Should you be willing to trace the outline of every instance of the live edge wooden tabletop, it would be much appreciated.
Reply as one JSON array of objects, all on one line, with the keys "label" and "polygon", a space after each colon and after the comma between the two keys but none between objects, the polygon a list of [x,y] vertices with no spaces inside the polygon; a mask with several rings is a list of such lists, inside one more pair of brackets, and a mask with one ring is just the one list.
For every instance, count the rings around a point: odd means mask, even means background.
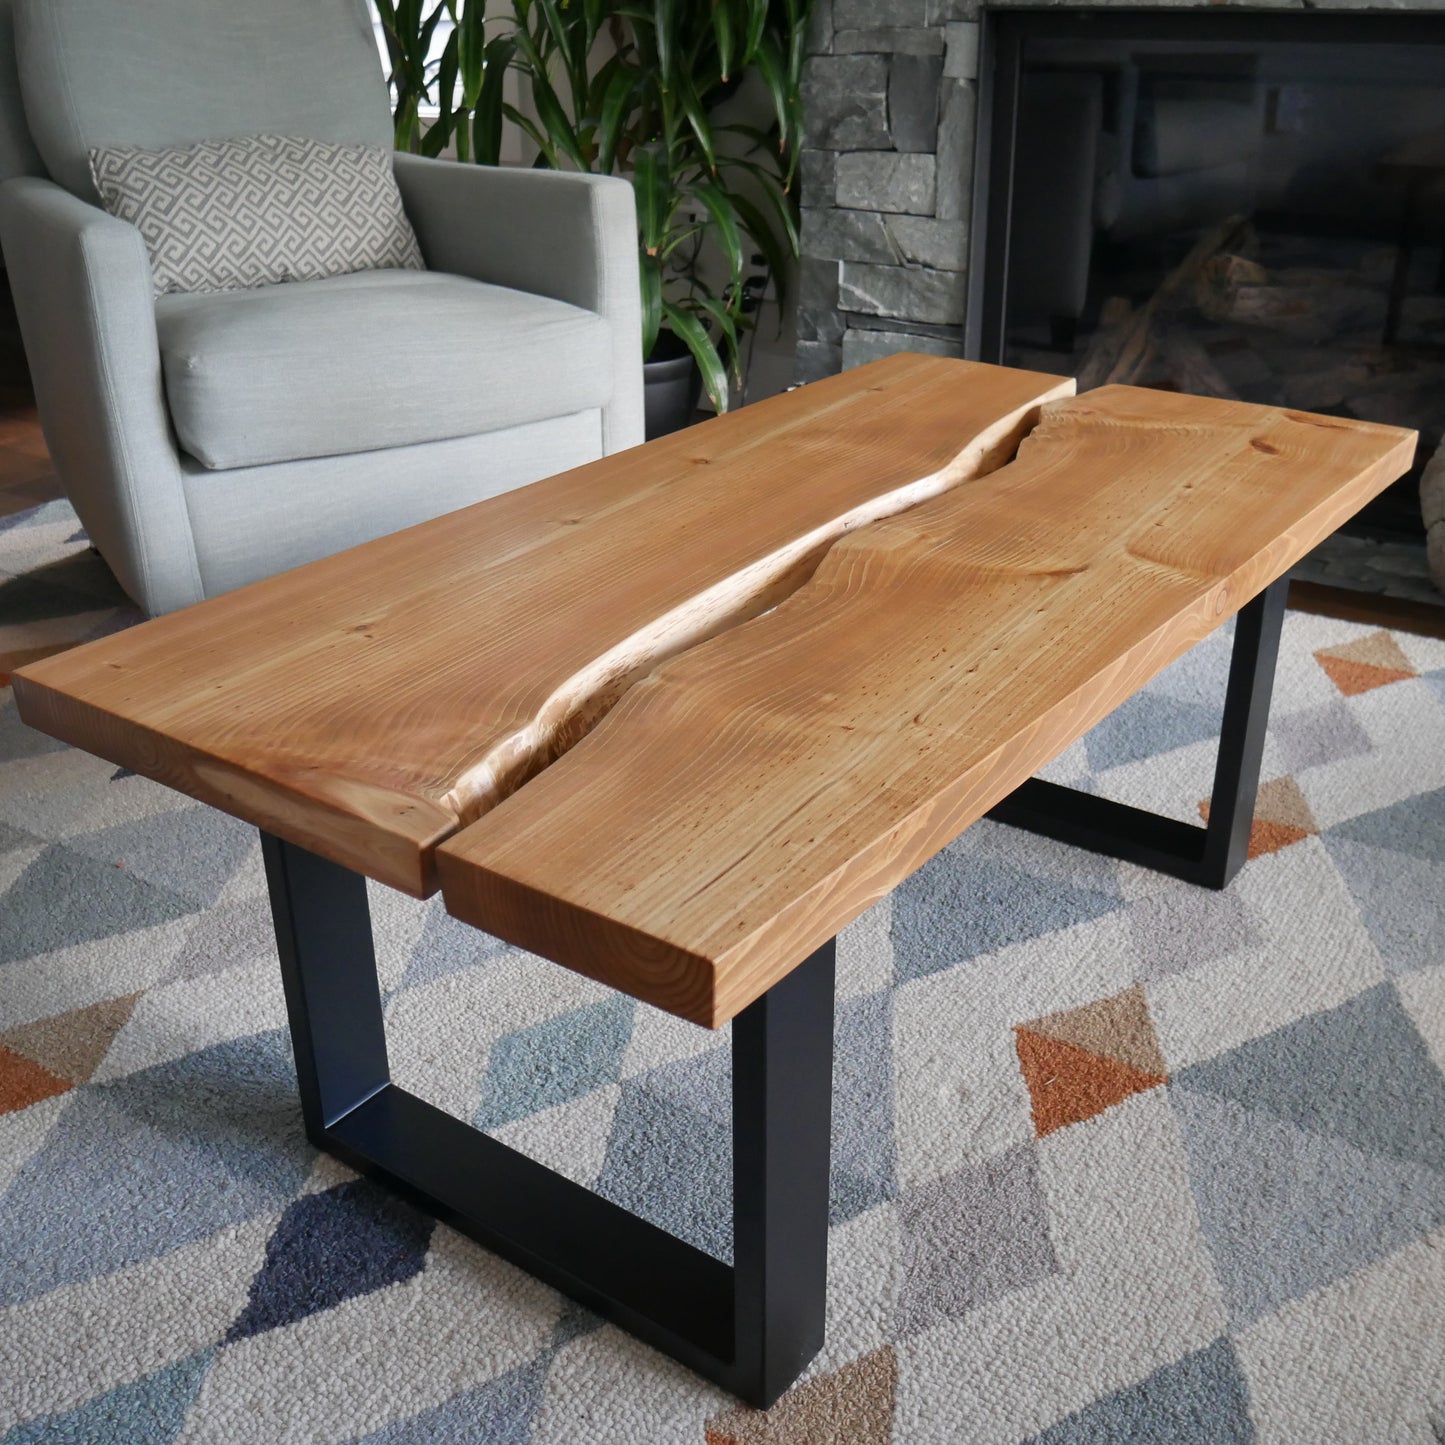
[{"label": "live edge wooden tabletop", "polygon": [[801,390],[362,546],[18,671],[15,688],[22,716],[34,726],[221,808],[397,888],[422,896],[434,891],[433,848],[577,740],[633,679],[664,656],[773,604],[808,573],[823,548],[845,530],[1006,462],[1048,398],[1073,391],[1062,378],[908,358]]},{"label": "live edge wooden tabletop", "polygon": [[15,680],[22,717],[43,730],[182,790],[382,881],[421,895],[440,883],[449,910],[491,932],[704,1025],[723,1023],[1273,579],[1411,464],[1414,433],[1284,410],[1113,386],[1070,400],[1070,381],[939,358],[900,355],[21,669]]}]

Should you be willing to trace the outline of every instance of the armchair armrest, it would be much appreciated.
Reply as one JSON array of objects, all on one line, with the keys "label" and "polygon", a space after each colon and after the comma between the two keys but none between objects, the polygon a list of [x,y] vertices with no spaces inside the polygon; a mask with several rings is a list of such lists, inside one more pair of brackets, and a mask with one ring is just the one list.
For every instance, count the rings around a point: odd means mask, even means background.
[{"label": "armchair armrest", "polygon": [[635,206],[631,185],[617,178],[536,170],[469,165],[400,153],[395,158],[395,173],[404,204],[431,268],[560,300],[600,314],[610,323],[613,341],[613,393],[603,415],[603,449],[610,453],[641,442],[643,434],[641,311]]},{"label": "armchair armrest", "polygon": [[139,231],[47,180],[24,176],[0,184],[0,234],[46,438],[62,482],[87,531],[128,592],[150,613],[162,613],[201,599],[202,586],[164,392],[149,261]]}]

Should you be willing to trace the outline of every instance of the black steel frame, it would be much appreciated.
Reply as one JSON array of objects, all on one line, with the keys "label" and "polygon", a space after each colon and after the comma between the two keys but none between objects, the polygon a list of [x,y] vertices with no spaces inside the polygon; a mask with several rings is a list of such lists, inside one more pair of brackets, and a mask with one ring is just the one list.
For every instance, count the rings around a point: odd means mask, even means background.
[{"label": "black steel frame", "polygon": [[[365,883],[361,875],[263,831],[261,835],[306,1133],[316,1146],[392,1187],[432,1214],[750,1403],[766,1409],[791,1385],[822,1345],[825,1321],[831,1118],[835,944],[830,940],[732,1021],[734,1264],[728,1265],[392,1084]],[[1209,821],[1200,828],[1034,778],[991,811],[995,819],[1215,888],[1226,886],[1246,858],[1287,585],[1281,578],[1239,612]]]},{"label": "black steel frame", "polygon": [[[1146,27],[1180,41],[1263,40],[1353,42],[1385,37],[1394,42],[1445,43],[1445,21],[1440,16],[1291,13],[1110,12],[1050,9],[985,11],[981,41],[972,225],[977,245],[971,273],[965,353],[973,359],[1004,364],[1016,138],[1025,48],[1031,37],[1130,38]],[[1289,583],[1283,577],[1240,611],[1222,725],[1219,755],[1207,827],[1195,826],[1036,779],[1029,781],[989,813],[992,818],[1216,889],[1226,887],[1246,859],[1276,657]]]},{"label": "black steel frame", "polygon": [[1123,859],[1205,887],[1222,889],[1234,878],[1247,857],[1279,641],[1288,593],[1288,578],[1280,578],[1239,611],[1237,619],[1207,826],[1190,824],[1039,779],[1030,780],[990,811],[990,818],[1090,850]]},{"label": "black steel frame", "polygon": [[825,1313],[833,1039],[834,945],[831,940],[732,1021],[734,1264],[730,1266],[410,1094],[391,1083],[365,882],[361,875],[263,832],[262,839],[306,1132],[314,1144],[366,1175],[382,1180],[443,1221],[756,1406],[767,1408],[787,1389],[822,1345]]}]

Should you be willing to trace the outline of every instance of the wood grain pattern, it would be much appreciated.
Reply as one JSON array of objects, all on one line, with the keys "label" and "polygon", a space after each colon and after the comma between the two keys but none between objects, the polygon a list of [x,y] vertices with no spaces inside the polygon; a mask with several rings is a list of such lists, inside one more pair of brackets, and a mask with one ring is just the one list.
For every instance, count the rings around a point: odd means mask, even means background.
[{"label": "wood grain pattern", "polygon": [[437,851],[443,894],[455,915],[680,1015],[713,1026],[731,1017],[1277,576],[1411,464],[1414,433],[1226,401],[1112,387],[1051,406],[1011,466],[836,542],[808,582],[775,609],[657,666],[576,748]]},{"label": "wood grain pattern", "polygon": [[1071,392],[1069,380],[935,358],[903,355],[836,377],[21,669],[14,680],[21,714],[30,725],[171,786],[390,885],[421,896],[434,889],[433,848],[575,743],[633,682],[663,659],[772,606],[802,583],[836,537],[1001,465],[1035,421],[1041,401]]}]

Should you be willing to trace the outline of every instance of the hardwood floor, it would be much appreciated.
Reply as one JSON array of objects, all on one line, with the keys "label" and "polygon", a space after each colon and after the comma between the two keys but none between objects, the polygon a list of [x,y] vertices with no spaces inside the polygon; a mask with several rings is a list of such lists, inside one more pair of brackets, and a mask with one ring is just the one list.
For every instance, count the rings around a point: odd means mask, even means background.
[{"label": "hardwood floor", "polygon": [[1421,602],[1304,581],[1291,581],[1288,602],[1290,609],[1395,630],[1401,630],[1428,637],[1445,639],[1445,603],[1438,607]]}]

